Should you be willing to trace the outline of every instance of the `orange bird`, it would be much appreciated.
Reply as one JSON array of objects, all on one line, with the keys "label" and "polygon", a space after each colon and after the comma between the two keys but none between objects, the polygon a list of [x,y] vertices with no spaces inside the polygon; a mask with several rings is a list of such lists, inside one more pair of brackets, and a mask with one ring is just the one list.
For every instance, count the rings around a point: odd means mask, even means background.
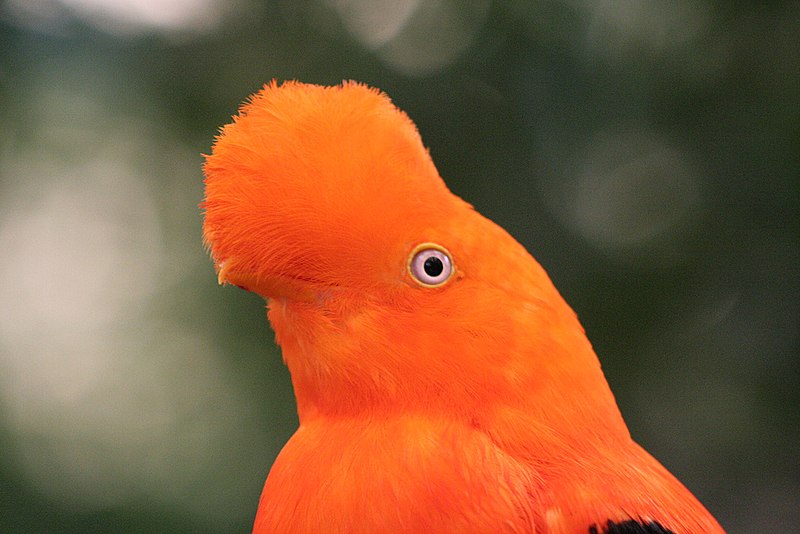
[{"label": "orange bird", "polygon": [[261,495],[253,531],[259,533],[716,533],[724,530],[692,494],[657,461],[632,440],[583,329],[540,265],[506,232],[449,191],[437,171],[412,121],[381,92],[351,81],[335,87],[273,82],[249,99],[231,123],[223,128],[205,162],[204,234],[221,281],[258,293],[268,301],[268,316],[292,377],[300,424],[273,464]]}]

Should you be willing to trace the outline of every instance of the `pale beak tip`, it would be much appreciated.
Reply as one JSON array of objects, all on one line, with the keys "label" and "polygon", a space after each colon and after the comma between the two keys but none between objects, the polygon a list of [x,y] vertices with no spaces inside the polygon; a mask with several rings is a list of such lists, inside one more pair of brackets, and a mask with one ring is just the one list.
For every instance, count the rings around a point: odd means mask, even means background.
[{"label": "pale beak tip", "polygon": [[223,285],[227,284],[227,271],[225,262],[218,263],[218,284]]}]

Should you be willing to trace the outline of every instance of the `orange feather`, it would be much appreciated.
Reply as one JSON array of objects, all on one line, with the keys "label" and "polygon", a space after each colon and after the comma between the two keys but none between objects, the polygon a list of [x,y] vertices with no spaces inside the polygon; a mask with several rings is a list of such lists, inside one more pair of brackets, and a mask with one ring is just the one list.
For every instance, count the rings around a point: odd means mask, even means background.
[{"label": "orange feather", "polygon": [[272,466],[259,505],[253,532],[507,532],[530,533],[647,532],[704,533],[723,532],[717,522],[682,484],[631,439],[584,330],[538,263],[507,233],[450,192],[438,174],[411,120],[382,93],[354,82],[332,87],[273,82],[251,98],[217,139],[207,160],[204,234],[222,282],[239,285],[268,299],[269,319],[291,374],[301,423]]}]

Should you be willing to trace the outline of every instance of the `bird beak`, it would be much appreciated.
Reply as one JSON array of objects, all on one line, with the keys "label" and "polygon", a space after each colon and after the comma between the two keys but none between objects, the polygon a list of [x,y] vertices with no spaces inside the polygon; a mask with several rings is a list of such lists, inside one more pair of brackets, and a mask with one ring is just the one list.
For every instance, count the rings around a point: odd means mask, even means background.
[{"label": "bird beak", "polygon": [[234,268],[230,262],[222,261],[216,265],[218,273],[218,284],[223,285],[232,285],[248,291],[257,293],[265,299],[280,298],[310,302],[314,301],[316,293],[313,283],[308,281],[285,276],[279,276],[259,275],[240,271]]},{"label": "bird beak", "polygon": [[247,291],[252,291],[261,294],[266,298],[270,295],[263,295],[259,290],[260,286],[264,285],[262,280],[257,276],[235,269],[230,261],[222,261],[216,265],[218,273],[218,283],[221,285],[233,285]]},{"label": "bird beak", "polygon": [[224,285],[230,283],[227,276],[228,272],[227,266],[226,262],[221,262],[217,264],[218,276],[218,285]]}]

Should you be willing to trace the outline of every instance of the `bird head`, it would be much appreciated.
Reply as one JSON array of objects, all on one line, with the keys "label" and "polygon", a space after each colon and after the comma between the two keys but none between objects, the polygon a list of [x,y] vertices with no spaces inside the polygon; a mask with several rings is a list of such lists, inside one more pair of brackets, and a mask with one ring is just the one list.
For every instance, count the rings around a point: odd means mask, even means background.
[{"label": "bird head", "polygon": [[381,94],[357,83],[331,88],[292,83],[279,86],[273,83],[254,96],[241,110],[234,123],[224,127],[206,164],[205,240],[210,246],[221,281],[239,285],[268,298],[309,299],[333,289],[363,293],[396,283],[405,270],[405,257],[420,239],[431,238],[436,227],[467,206],[448,191],[426,153],[414,125]]},{"label": "bird head", "polygon": [[292,82],[272,83],[253,96],[219,135],[205,164],[206,184],[204,235],[222,282],[237,285],[265,297],[270,308],[269,317],[291,373],[300,412],[364,410],[369,407],[446,406],[462,411],[477,410],[498,396],[530,396],[534,391],[549,392],[548,380],[567,376],[578,390],[599,378],[601,393],[607,391],[595,357],[575,317],[537,262],[508,234],[449,191],[439,175],[412,121],[381,92],[353,82],[329,88]]}]

